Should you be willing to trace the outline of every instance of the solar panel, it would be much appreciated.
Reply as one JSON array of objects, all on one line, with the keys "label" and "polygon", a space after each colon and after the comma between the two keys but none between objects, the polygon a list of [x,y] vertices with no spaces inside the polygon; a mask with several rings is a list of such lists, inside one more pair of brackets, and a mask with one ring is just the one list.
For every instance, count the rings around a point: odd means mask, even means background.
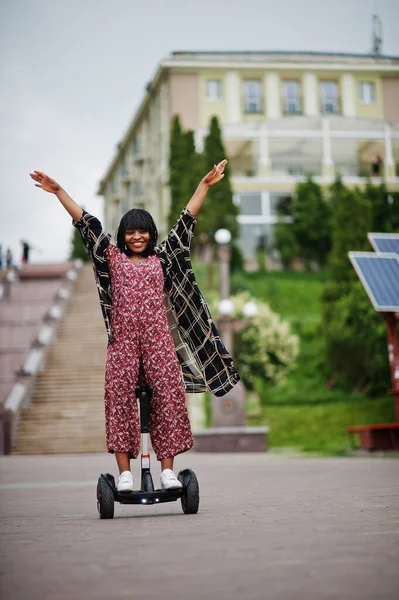
[{"label": "solar panel", "polygon": [[399,312],[399,256],[393,253],[353,252],[349,252],[349,257],[375,309],[382,312]]},{"label": "solar panel", "polygon": [[368,238],[371,244],[376,252],[393,252],[399,255],[399,234],[368,233]]}]

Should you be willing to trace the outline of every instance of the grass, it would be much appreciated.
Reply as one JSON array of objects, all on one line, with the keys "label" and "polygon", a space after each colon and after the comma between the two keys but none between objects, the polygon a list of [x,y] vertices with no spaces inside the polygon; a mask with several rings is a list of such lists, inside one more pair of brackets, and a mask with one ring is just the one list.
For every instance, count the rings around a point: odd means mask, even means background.
[{"label": "grass", "polygon": [[[285,382],[277,387],[271,386],[262,381],[257,381],[257,390],[260,400],[260,408],[257,413],[252,407],[248,414],[248,423],[254,425],[266,425],[270,426],[269,443],[272,448],[291,448],[297,451],[331,455],[343,455],[350,448],[346,427],[350,425],[363,425],[396,421],[393,402],[390,396],[371,399],[360,394],[353,394],[341,389],[327,389],[321,370],[321,359],[323,355],[323,342],[320,336],[319,327],[321,316],[320,300],[326,277],[324,272],[259,272],[237,273],[232,276],[231,286],[233,294],[245,290],[255,297],[267,302],[273,310],[289,321],[293,330],[301,339],[300,353],[296,365],[288,375]],[[199,285],[208,301],[214,298],[217,290],[206,291],[206,266],[196,264],[195,271]],[[207,422],[211,420],[209,400],[206,404]]]},{"label": "grass", "polygon": [[252,295],[267,302],[273,310],[286,319],[293,321],[298,320],[303,323],[314,323],[320,320],[320,297],[326,277],[324,272],[310,273],[284,271],[280,272],[257,271],[252,273],[235,273],[232,278],[232,294],[242,291],[247,291]]},{"label": "grass", "polygon": [[370,399],[360,398],[356,401],[338,401],[332,404],[308,405],[297,406],[293,405],[278,406],[278,405],[263,406],[261,423],[270,426],[269,441],[271,447],[290,447],[303,451],[317,451],[337,455],[345,454],[349,446],[349,442],[346,427],[350,425],[364,425],[389,422],[395,422],[395,416],[392,397]]}]

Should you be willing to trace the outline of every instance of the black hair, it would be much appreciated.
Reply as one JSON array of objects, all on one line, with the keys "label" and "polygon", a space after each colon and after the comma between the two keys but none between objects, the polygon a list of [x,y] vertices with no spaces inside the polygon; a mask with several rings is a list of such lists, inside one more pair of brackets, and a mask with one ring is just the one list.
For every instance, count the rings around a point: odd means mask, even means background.
[{"label": "black hair", "polygon": [[158,233],[154,220],[150,213],[143,209],[137,209],[135,208],[130,210],[122,217],[118,227],[116,235],[117,245],[121,252],[128,256],[132,256],[133,252],[126,246],[125,239],[126,230],[144,230],[149,232],[150,236],[149,244],[145,250],[141,255],[146,258],[154,253],[154,249],[157,243]]}]

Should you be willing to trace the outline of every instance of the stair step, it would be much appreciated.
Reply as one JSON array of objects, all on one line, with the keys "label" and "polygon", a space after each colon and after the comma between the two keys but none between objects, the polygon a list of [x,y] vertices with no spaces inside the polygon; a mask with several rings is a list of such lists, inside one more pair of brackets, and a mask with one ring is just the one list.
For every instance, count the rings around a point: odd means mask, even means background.
[{"label": "stair step", "polygon": [[22,411],[13,454],[44,454],[86,452],[106,452],[104,414],[104,370],[106,358],[107,339],[91,265],[84,265],[79,273],[71,299],[68,303],[52,345],[44,371],[39,375],[33,393],[31,406]]}]

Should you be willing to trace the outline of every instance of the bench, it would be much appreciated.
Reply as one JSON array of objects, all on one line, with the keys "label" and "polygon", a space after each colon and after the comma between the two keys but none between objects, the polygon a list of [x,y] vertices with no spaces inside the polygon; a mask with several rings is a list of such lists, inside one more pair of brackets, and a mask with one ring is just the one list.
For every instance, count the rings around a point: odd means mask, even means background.
[{"label": "bench", "polygon": [[359,434],[360,444],[360,448],[370,450],[368,451],[381,450],[399,450],[399,422],[396,423],[380,424],[361,426],[348,426],[347,429],[351,446],[354,447],[353,439],[355,434]]}]

